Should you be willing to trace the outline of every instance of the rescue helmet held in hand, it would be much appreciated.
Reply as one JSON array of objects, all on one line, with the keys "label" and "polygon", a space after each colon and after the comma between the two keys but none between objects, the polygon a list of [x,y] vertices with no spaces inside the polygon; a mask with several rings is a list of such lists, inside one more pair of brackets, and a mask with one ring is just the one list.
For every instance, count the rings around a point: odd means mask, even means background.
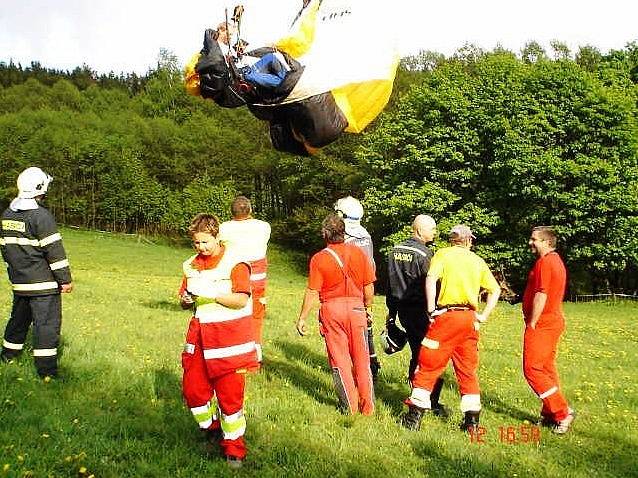
[{"label": "rescue helmet held in hand", "polygon": [[397,352],[403,349],[407,342],[407,336],[406,331],[402,328],[400,324],[397,324],[396,319],[388,319],[386,322],[386,326],[381,335],[381,339],[385,353],[389,355]]},{"label": "rescue helmet held in hand", "polygon": [[31,199],[46,194],[49,184],[53,178],[37,167],[28,167],[17,177],[18,197],[22,199]]},{"label": "rescue helmet held in hand", "polygon": [[348,196],[338,199],[334,206],[335,211],[341,215],[345,219],[349,219],[358,221],[361,220],[364,214],[363,206],[361,205],[360,201],[355,198],[351,196]]}]

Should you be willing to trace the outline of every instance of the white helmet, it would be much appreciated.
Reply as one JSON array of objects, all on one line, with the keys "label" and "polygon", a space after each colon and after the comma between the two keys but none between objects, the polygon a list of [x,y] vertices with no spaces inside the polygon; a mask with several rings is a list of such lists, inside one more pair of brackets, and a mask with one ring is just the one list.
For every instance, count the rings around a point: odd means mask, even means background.
[{"label": "white helmet", "polygon": [[363,207],[358,199],[351,196],[347,196],[338,200],[334,206],[335,211],[341,215],[345,219],[350,219],[359,221],[363,217],[364,213]]},{"label": "white helmet", "polygon": [[31,199],[46,194],[49,184],[53,178],[37,167],[29,167],[20,174],[17,179],[17,185],[19,193],[17,198],[26,199]]}]

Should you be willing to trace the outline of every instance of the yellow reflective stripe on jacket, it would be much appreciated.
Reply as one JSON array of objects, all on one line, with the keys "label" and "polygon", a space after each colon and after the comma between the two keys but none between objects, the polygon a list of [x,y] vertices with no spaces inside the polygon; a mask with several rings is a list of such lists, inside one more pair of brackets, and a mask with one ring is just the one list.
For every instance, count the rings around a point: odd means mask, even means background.
[{"label": "yellow reflective stripe on jacket", "polygon": [[68,259],[64,259],[64,260],[57,261],[49,264],[50,269],[53,271],[54,270],[58,270],[67,267],[69,267],[69,263]]},{"label": "yellow reflective stripe on jacket", "polygon": [[59,286],[57,282],[50,281],[48,282],[44,282],[25,284],[12,284],[12,289],[15,291],[39,291],[53,289],[58,289]]},{"label": "yellow reflective stripe on jacket", "polygon": [[60,241],[62,238],[60,234],[61,233],[55,233],[51,235],[44,238],[39,241],[39,246],[44,247],[48,245],[57,241]]},{"label": "yellow reflective stripe on jacket", "polygon": [[204,359],[215,359],[226,358],[244,354],[254,351],[256,349],[254,340],[246,343],[232,346],[212,349],[204,349]]}]

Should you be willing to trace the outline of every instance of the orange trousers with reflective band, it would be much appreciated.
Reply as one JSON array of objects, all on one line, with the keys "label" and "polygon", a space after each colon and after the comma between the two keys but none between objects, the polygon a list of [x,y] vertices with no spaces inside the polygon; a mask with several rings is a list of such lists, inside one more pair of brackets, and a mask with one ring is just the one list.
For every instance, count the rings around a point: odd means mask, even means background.
[{"label": "orange trousers with reflective band", "polygon": [[[199,331],[199,327],[189,328],[189,335],[186,342],[196,344],[193,353],[183,352],[182,357],[183,376],[182,383],[182,392],[186,403],[189,408],[205,406],[215,397],[220,411],[225,415],[232,415],[243,409],[245,388],[245,373],[240,370],[230,372],[215,376],[211,376],[204,357],[200,338],[195,336]],[[223,438],[220,443],[224,455],[230,455],[241,459],[245,458],[247,451],[243,435],[237,438],[233,439]],[[217,430],[220,426],[219,417],[209,428]]]},{"label": "orange trousers with reflective band", "polygon": [[479,335],[475,325],[476,321],[474,310],[450,310],[436,317],[434,322],[430,325],[419,354],[418,365],[413,382],[413,387],[432,391],[436,381],[444,371],[451,358],[461,395],[476,394],[480,393],[477,371],[479,362],[478,353],[478,343]]},{"label": "orange trousers with reflective band", "polygon": [[321,304],[320,315],[320,330],[325,340],[329,362],[332,369],[335,386],[341,403],[348,408],[352,414],[359,412],[365,415],[372,415],[374,411],[374,394],[367,338],[367,319],[362,298],[332,298]]},{"label": "orange trousers with reflective band", "polygon": [[561,336],[565,328],[564,319],[560,317],[541,317],[534,330],[527,325],[524,332],[523,355],[523,370],[525,378],[532,389],[541,399],[543,404],[541,414],[550,419],[557,422],[567,417],[568,413],[568,404],[560,389],[560,383],[556,365],[557,348]]}]

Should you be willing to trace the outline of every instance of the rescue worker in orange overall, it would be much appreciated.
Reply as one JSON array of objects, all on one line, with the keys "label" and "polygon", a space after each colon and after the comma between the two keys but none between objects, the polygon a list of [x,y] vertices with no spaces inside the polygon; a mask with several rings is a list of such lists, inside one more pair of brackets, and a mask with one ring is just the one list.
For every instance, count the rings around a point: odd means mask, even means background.
[{"label": "rescue worker in orange overall", "polygon": [[219,243],[218,236],[219,223],[215,216],[199,213],[192,221],[189,230],[197,254],[183,262],[184,277],[180,289],[180,300],[184,308],[194,307],[194,314],[190,321],[182,356],[183,376],[183,394],[186,402],[202,430],[206,431],[210,440],[220,439],[220,445],[229,465],[233,468],[240,467],[246,455],[244,436],[246,425],[243,406],[244,399],[245,375],[248,369],[255,366],[257,357],[252,324],[252,302],[250,298],[250,266]]},{"label": "rescue worker in orange overall", "polygon": [[[439,249],[432,258],[426,279],[426,300],[429,315],[433,320],[423,341],[413,382],[412,393],[406,401],[408,412],[403,416],[402,423],[407,429],[418,430],[424,413],[431,412],[431,392],[451,357],[461,395],[461,411],[465,414],[461,429],[466,430],[478,426],[481,407],[478,377],[478,345],[480,324],[486,321],[497,303],[500,293],[500,287],[484,260],[470,250],[474,236],[468,226],[458,224],[450,230],[450,247]],[[482,289],[488,292],[486,305],[482,313],[478,313],[479,295]],[[440,280],[440,293],[436,299],[437,284]]]},{"label": "rescue worker in orange overall", "polygon": [[367,338],[367,317],[366,310],[371,308],[374,298],[374,286],[375,276],[372,264],[361,249],[353,244],[344,244],[345,226],[344,221],[336,214],[329,214],[322,223],[322,235],[327,244],[326,248],[313,255],[310,261],[308,286],[305,293],[300,313],[296,325],[298,333],[303,336],[307,334],[306,323],[307,316],[318,299],[321,303],[319,315],[321,333],[325,340],[329,362],[333,372],[333,377],[341,408],[353,414],[360,412],[365,415],[372,415],[374,411],[374,393],[369,361],[369,354]]},{"label": "rescue worker in orange overall", "polygon": [[266,313],[266,294],[268,262],[266,254],[271,232],[271,226],[266,222],[252,217],[252,208],[250,200],[244,196],[237,196],[231,204],[231,210],[232,220],[221,224],[219,230],[219,240],[226,246],[228,250],[248,261],[251,267],[251,274],[250,278],[253,304],[253,323],[259,363],[262,363],[262,340],[263,324]]},{"label": "rescue worker in orange overall", "polygon": [[[364,210],[362,205],[359,200],[351,196],[346,196],[338,200],[334,205],[335,212],[344,220],[345,226],[345,237],[344,242],[348,244],[353,244],[361,248],[372,263],[373,268],[376,272],[376,265],[374,259],[374,252],[372,239],[370,234],[361,224],[361,220],[364,214]],[[381,365],[375,351],[372,316],[369,316],[367,333],[370,358],[370,365],[373,381],[376,381],[380,371]]]},{"label": "rescue worker in orange overall", "polygon": [[542,401],[541,419],[540,424],[552,427],[554,433],[561,434],[567,433],[576,413],[570,408],[560,389],[559,377],[556,367],[556,356],[559,339],[566,327],[562,307],[566,284],[566,269],[562,260],[556,251],[557,237],[553,229],[547,226],[540,226],[533,229],[529,241],[531,252],[536,255],[537,259],[529,274],[523,297],[522,307],[525,324],[523,351],[523,371],[526,379],[532,389]]}]

